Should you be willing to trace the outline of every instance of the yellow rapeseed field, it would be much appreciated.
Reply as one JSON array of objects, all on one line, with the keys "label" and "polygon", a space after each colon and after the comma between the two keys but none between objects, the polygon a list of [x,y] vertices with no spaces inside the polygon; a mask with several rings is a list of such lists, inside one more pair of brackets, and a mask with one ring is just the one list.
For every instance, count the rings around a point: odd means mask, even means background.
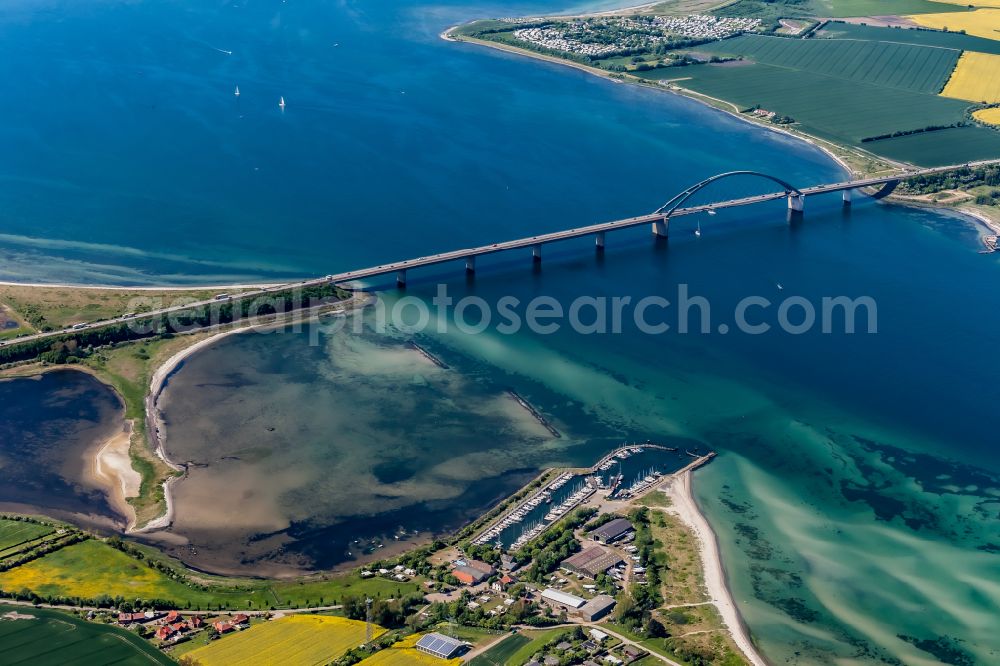
[{"label": "yellow rapeseed field", "polygon": [[985,8],[967,12],[952,12],[933,14],[923,14],[908,16],[909,19],[922,26],[937,29],[947,28],[949,31],[956,32],[963,30],[968,34],[995,40],[1000,40],[1000,8]]},{"label": "yellow rapeseed field", "polygon": [[974,112],[974,117],[981,122],[997,126],[1000,126],[1000,107],[995,107],[993,108],[985,109]]},{"label": "yellow rapeseed field", "polygon": [[[227,635],[189,653],[188,657],[202,666],[237,666],[241,665],[270,666],[305,666],[327,664],[365,641],[365,623],[334,616],[293,615],[259,624],[239,633]],[[377,637],[387,630],[376,626],[372,636]]]},{"label": "yellow rapeseed field", "polygon": [[0,589],[7,591],[17,591],[26,588],[41,595],[78,596],[84,598],[93,598],[103,594],[131,599],[169,598],[178,585],[157,571],[123,553],[95,540],[87,540],[67,547],[0,574]]},{"label": "yellow rapeseed field", "polygon": [[413,664],[433,666],[446,665],[456,665],[462,663],[462,659],[443,660],[417,650],[413,647],[422,635],[411,635],[393,645],[389,648],[382,650],[360,662],[360,666],[406,666]]},{"label": "yellow rapeseed field", "polygon": [[1000,0],[936,0],[937,2],[941,2],[949,4],[960,5],[964,7],[972,6],[979,8],[1000,8]]},{"label": "yellow rapeseed field", "polygon": [[961,57],[947,84],[942,92],[942,96],[978,102],[1000,102],[1000,55],[996,55],[973,52],[965,52]]}]

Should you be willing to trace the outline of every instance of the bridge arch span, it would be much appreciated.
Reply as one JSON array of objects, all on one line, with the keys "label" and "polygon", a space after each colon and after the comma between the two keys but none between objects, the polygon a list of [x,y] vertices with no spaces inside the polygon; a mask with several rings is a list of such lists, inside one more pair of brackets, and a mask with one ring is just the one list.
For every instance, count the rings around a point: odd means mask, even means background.
[{"label": "bridge arch span", "polygon": [[781,186],[788,195],[803,196],[800,190],[787,182],[774,176],[760,172],[745,170],[738,170],[715,175],[696,184],[677,194],[654,212],[654,214],[662,214],[668,217],[694,195],[706,187],[717,181],[736,176],[753,176],[769,180]]}]

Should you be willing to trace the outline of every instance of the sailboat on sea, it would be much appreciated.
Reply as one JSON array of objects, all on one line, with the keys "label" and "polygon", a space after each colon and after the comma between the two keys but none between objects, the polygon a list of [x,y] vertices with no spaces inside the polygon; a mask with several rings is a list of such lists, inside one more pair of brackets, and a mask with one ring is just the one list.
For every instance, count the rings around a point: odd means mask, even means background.
[{"label": "sailboat on sea", "polygon": [[283,110],[285,109],[286,104],[284,99],[282,95],[279,100],[279,102],[278,106]]},{"label": "sailboat on sea", "polygon": [[694,234],[699,237],[701,236],[700,221],[698,221],[696,230],[695,230]]},{"label": "sailboat on sea", "polygon": [[238,97],[240,96],[240,92],[239,87],[240,86],[236,85],[234,93],[234,96]]}]

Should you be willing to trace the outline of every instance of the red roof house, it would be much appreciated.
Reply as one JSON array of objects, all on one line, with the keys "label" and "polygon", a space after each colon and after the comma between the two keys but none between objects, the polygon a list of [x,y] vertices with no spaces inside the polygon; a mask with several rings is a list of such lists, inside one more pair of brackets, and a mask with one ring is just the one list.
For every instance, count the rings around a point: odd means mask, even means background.
[{"label": "red roof house", "polygon": [[223,634],[230,632],[234,630],[234,625],[228,622],[222,621],[218,621],[213,624],[213,626],[218,633]]}]

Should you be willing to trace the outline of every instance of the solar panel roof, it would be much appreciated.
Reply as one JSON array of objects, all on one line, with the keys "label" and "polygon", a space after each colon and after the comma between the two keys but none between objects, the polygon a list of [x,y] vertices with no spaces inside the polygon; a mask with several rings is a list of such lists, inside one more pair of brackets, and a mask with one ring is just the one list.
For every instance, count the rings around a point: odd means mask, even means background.
[{"label": "solar panel roof", "polygon": [[464,644],[460,641],[437,633],[431,633],[422,637],[417,641],[416,646],[440,656],[447,657]]}]

